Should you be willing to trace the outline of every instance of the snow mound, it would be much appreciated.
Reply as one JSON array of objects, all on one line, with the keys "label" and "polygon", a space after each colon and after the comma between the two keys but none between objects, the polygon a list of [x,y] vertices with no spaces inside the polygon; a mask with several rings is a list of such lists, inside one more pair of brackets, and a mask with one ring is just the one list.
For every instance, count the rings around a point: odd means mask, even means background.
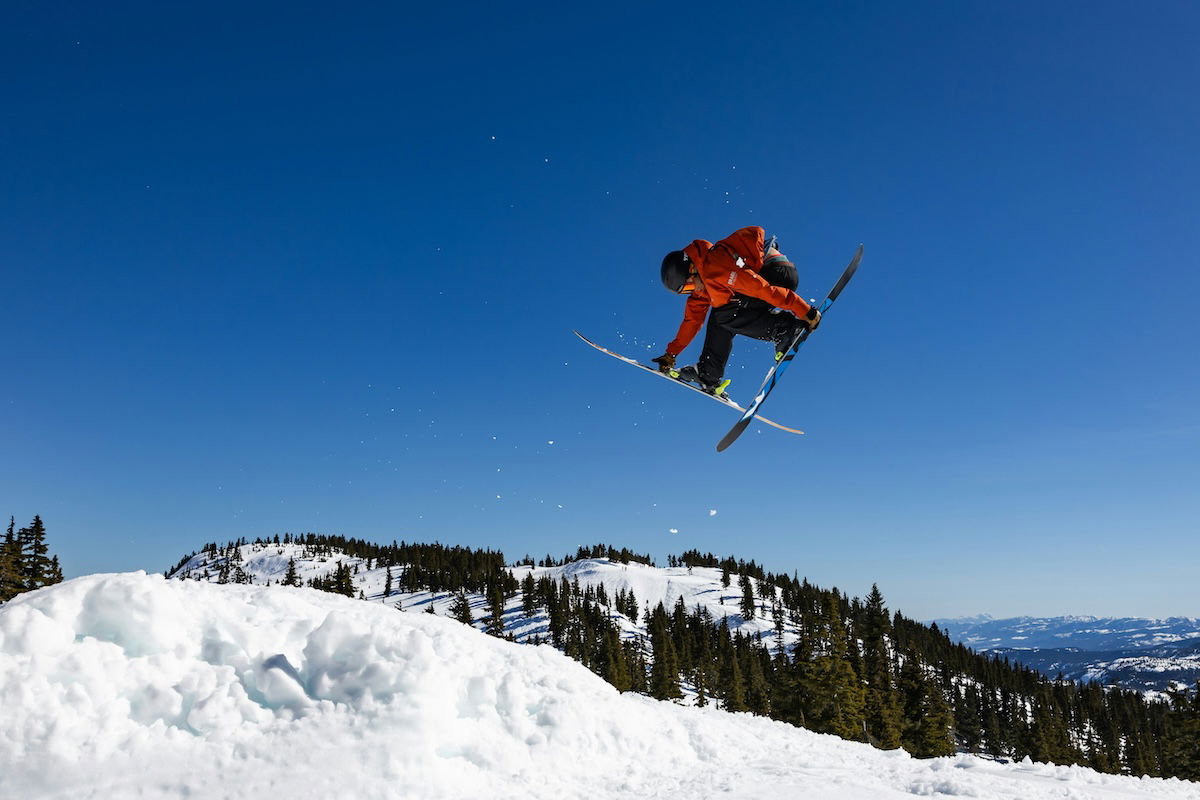
[{"label": "snow mound", "polygon": [[919,761],[752,716],[677,706],[619,693],[586,669],[551,648],[514,645],[437,616],[413,614],[307,589],[209,584],[134,573],[85,577],[24,595],[0,607],[0,797],[148,798],[161,797],[551,798],[758,797],[781,790],[814,798],[879,798],[937,794],[982,797],[1200,798],[1200,786],[1183,782],[1103,776],[1085,769],[1027,764],[1001,765],[970,757]]}]

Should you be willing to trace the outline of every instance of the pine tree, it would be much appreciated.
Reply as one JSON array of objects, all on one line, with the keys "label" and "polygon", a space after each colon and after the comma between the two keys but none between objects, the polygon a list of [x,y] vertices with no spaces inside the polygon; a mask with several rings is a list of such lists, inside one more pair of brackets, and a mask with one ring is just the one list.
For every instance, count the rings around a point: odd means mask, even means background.
[{"label": "pine tree", "polygon": [[46,577],[50,566],[45,527],[39,515],[35,515],[34,519],[29,527],[21,529],[18,533],[23,554],[23,561],[21,565],[22,579],[25,590],[32,590],[45,585]]},{"label": "pine tree", "polygon": [[387,565],[385,573],[385,585],[383,593],[384,598],[388,597],[392,594],[393,582],[393,576],[391,566]]},{"label": "pine tree", "polygon": [[766,716],[771,713],[770,694],[761,662],[756,653],[760,648],[748,645],[745,649],[744,662],[742,672],[745,676],[745,685],[746,703],[748,710],[757,715]]},{"label": "pine tree", "polygon": [[983,749],[987,754],[998,757],[1006,753],[1006,746],[995,699],[994,692],[985,686],[980,695],[980,716],[982,728],[983,744]]},{"label": "pine tree", "polygon": [[722,709],[732,712],[748,711],[743,675],[735,649],[731,646],[726,653],[725,663],[726,667],[722,670],[723,674],[723,680]]},{"label": "pine tree", "polygon": [[1200,680],[1198,680],[1194,690],[1190,692],[1176,690],[1170,693],[1171,701],[1171,711],[1167,719],[1167,735],[1164,750],[1164,759],[1168,774],[1188,780],[1200,780]]},{"label": "pine tree", "polygon": [[809,704],[806,716],[810,728],[819,732],[832,733],[847,739],[864,739],[864,689],[848,658],[847,634],[840,618],[836,595],[825,595],[821,614],[817,622],[817,639],[820,643],[821,655],[816,656],[808,667],[805,682]]},{"label": "pine tree", "polygon": [[459,621],[468,625],[473,625],[474,620],[472,614],[469,601],[462,590],[457,592],[450,608],[450,616]]},{"label": "pine tree", "polygon": [[650,695],[657,699],[673,699],[681,697],[679,666],[676,650],[668,629],[667,615],[661,602],[653,612],[650,627],[650,638],[653,657],[650,679]]},{"label": "pine tree", "polygon": [[919,724],[916,738],[917,748],[912,754],[920,757],[933,757],[954,755],[955,745],[952,734],[953,715],[939,686],[931,681],[925,684],[925,698],[923,704],[925,713]]},{"label": "pine tree", "polygon": [[289,560],[286,574],[282,584],[285,586],[297,587],[301,585],[297,572],[296,565],[294,557],[290,557]]},{"label": "pine tree", "polygon": [[538,605],[537,600],[536,586],[532,574],[531,570],[525,577],[522,582],[522,610],[525,617],[532,617],[536,613]]},{"label": "pine tree", "polygon": [[904,748],[918,758],[934,757],[954,754],[954,744],[951,734],[953,715],[939,687],[927,676],[911,652],[906,658],[900,677],[901,688],[904,696],[904,730],[902,736]]},{"label": "pine tree", "polygon": [[890,618],[877,585],[873,585],[865,605],[860,629],[862,641],[862,660],[867,688],[864,703],[864,711],[868,740],[878,748],[889,750],[900,747],[901,711],[898,696],[894,689],[888,641],[891,631]]},{"label": "pine tree", "polygon": [[740,608],[743,618],[749,620],[754,619],[756,606],[752,584],[748,575],[743,572],[740,576],[739,581],[739,585],[742,591],[742,598],[740,604]]},{"label": "pine tree", "polygon": [[63,582],[63,576],[57,555],[51,557],[50,562],[45,581],[45,586],[54,585]]},{"label": "pine tree", "polygon": [[485,619],[485,631],[493,636],[504,637],[504,622],[503,618],[505,605],[503,593],[500,588],[499,584],[493,584],[488,593],[489,612]]},{"label": "pine tree", "polygon": [[3,543],[0,547],[0,603],[5,601],[24,591],[24,585],[22,575],[22,561],[21,544],[14,531],[15,519],[11,518]]},{"label": "pine tree", "polygon": [[349,597],[355,597],[355,588],[353,582],[353,576],[351,567],[343,562],[339,562],[334,573],[332,585],[329,591]]},{"label": "pine tree", "polygon": [[624,692],[629,691],[633,682],[628,661],[627,652],[620,642],[620,638],[617,628],[609,624],[606,629],[604,640],[604,652],[605,666],[603,677],[619,691]]},{"label": "pine tree", "polygon": [[979,753],[981,749],[983,729],[978,690],[974,684],[968,684],[962,692],[954,690],[956,700],[953,704],[954,730],[962,748],[971,753]]}]

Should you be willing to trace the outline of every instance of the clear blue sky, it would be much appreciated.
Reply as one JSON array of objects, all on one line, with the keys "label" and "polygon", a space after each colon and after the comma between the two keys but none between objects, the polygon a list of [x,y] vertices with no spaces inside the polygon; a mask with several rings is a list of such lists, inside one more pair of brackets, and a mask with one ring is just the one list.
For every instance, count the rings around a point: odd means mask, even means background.
[{"label": "clear blue sky", "polygon": [[[660,556],[692,547],[743,556],[860,595],[876,580],[893,608],[924,617],[977,613],[1200,614],[1193,573],[1200,554],[1200,361],[1195,357],[1200,183],[1200,11],[1194,3],[1061,2],[472,4],[266,5],[11,3],[0,31],[3,122],[0,126],[0,512],[23,523],[40,513],[67,573],[164,568],[207,541],[313,530],[374,540],[444,541],[542,555],[602,540]],[[696,237],[716,239],[751,223],[779,236],[808,296],[823,295],[860,241],[867,245],[862,269],[766,406],[769,416],[810,431],[801,439],[756,425],[723,455],[713,449],[734,415],[588,349],[570,329],[646,359],[663,351],[683,309],[657,282],[660,257]],[[751,395],[770,359],[768,346],[740,339],[730,369],[734,397]]]}]

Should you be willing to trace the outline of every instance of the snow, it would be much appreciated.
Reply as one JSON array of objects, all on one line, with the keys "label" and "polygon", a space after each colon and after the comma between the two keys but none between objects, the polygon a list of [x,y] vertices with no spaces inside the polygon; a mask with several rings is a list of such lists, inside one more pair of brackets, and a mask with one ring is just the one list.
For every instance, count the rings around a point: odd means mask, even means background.
[{"label": "snow", "polygon": [[[88,576],[20,596],[0,608],[0,798],[337,797],[374,798],[760,798],[771,794],[852,800],[917,796],[997,798],[1200,798],[1200,785],[1177,781],[1102,775],[1081,767],[996,763],[968,755],[922,761],[753,716],[676,705],[618,693],[591,672],[551,648],[507,643],[445,618],[300,588],[214,584],[133,573]],[[628,584],[652,592],[645,575],[630,568]],[[689,591],[685,570],[666,593]]]},{"label": "snow", "polygon": [[1149,696],[1156,696],[1176,682],[1191,686],[1200,674],[1200,620],[1186,617],[1159,619],[1130,617],[1120,618],[1099,618],[1092,615],[1042,618],[1026,617],[1007,619],[968,618],[935,621],[957,641],[985,651],[995,650],[1051,676],[1062,672],[1068,679],[1121,685],[1127,688],[1138,688]]}]

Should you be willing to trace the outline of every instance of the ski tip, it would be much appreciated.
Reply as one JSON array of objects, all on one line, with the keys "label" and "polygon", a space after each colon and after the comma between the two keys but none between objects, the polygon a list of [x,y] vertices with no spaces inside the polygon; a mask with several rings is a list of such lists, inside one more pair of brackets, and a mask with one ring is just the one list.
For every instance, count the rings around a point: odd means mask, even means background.
[{"label": "ski tip", "polygon": [[750,423],[754,417],[749,417],[739,420],[730,430],[718,443],[716,448],[718,452],[722,452],[730,446],[737,439]]}]

